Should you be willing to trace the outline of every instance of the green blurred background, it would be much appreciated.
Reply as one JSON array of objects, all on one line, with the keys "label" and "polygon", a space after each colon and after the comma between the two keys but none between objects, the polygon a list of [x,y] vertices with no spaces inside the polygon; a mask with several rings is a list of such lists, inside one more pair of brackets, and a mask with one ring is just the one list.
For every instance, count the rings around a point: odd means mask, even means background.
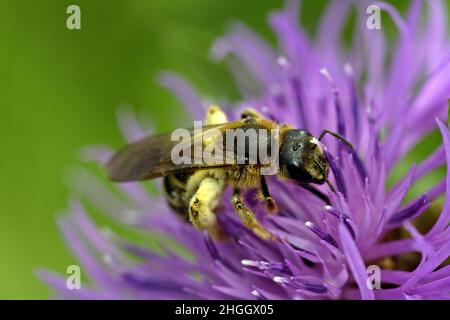
[{"label": "green blurred background", "polygon": [[[63,242],[56,225],[56,217],[67,205],[70,189],[64,177],[67,170],[74,165],[80,164],[79,151],[83,146],[97,144],[119,146],[122,142],[116,122],[116,111],[119,106],[130,105],[137,111],[146,113],[158,130],[169,130],[180,116],[181,107],[167,91],[157,85],[155,79],[160,70],[171,69],[183,74],[202,92],[210,96],[238,98],[237,91],[224,65],[213,64],[208,57],[208,49],[213,40],[224,32],[233,19],[243,20],[272,42],[276,42],[266,23],[267,12],[282,6],[282,0],[151,0],[112,1],[76,0],[33,1],[1,0],[0,5],[0,150],[0,170],[2,181],[0,185],[0,298],[48,298],[50,291],[37,278],[34,272],[40,266],[63,273],[75,260]],[[326,1],[304,1],[303,23],[309,31],[313,30]],[[81,7],[81,30],[67,30],[66,25],[66,7],[75,3]]]}]

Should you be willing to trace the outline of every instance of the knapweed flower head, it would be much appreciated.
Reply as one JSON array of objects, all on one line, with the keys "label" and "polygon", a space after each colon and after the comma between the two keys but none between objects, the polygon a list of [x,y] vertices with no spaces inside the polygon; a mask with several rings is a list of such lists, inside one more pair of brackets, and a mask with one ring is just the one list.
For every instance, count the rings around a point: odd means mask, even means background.
[{"label": "knapweed flower head", "polygon": [[[277,237],[278,241],[263,241],[242,226],[226,195],[217,213],[220,224],[229,237],[229,241],[217,241],[195,228],[171,210],[162,196],[150,196],[142,184],[134,183],[107,186],[86,173],[80,174],[75,184],[85,203],[144,233],[158,234],[159,248],[153,250],[112,233],[102,231],[93,224],[80,202],[72,200],[69,214],[61,219],[60,224],[63,234],[90,280],[79,290],[67,290],[65,278],[48,272],[41,273],[42,278],[53,287],[59,298],[215,299],[450,299],[450,267],[446,261],[450,254],[450,193],[450,172],[418,197],[406,200],[407,193],[427,174],[450,163],[450,131],[445,123],[450,87],[450,43],[447,36],[446,9],[442,1],[412,1],[404,17],[389,4],[375,3],[383,12],[383,18],[396,26],[395,42],[388,41],[383,30],[366,28],[368,2],[361,1],[333,1],[325,11],[314,40],[299,25],[299,6],[297,1],[288,1],[284,8],[271,14],[269,22],[278,38],[279,47],[274,49],[241,23],[236,25],[212,46],[212,55],[229,63],[243,97],[238,106],[224,106],[229,119],[238,119],[241,111],[250,106],[269,119],[306,129],[316,136],[325,128],[338,132],[354,144],[355,150],[327,136],[323,141],[331,169],[330,178],[337,189],[335,193],[323,185],[311,191],[286,181],[269,180],[270,190],[280,209],[278,215],[268,215],[250,191],[245,200],[265,227]],[[439,130],[443,143],[388,188],[386,180],[409,151],[428,134]],[[163,85],[172,90],[197,121],[203,119],[207,105],[183,79],[171,73],[165,73],[161,78]],[[120,114],[120,125],[128,142],[148,134],[129,112]],[[356,12],[355,30],[349,47],[342,44],[342,33],[352,9]],[[103,165],[113,153],[110,148],[90,148],[87,156]],[[430,206],[440,197],[444,197],[443,210],[430,210]],[[425,228],[418,218],[431,224]]]}]

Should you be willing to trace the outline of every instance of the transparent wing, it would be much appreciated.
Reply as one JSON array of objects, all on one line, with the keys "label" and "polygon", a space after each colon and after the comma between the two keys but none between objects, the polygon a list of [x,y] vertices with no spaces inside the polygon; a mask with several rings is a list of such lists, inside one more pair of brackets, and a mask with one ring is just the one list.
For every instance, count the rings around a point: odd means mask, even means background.
[{"label": "transparent wing", "polygon": [[223,135],[225,130],[238,128],[242,125],[243,121],[236,121],[223,124],[202,127],[201,137],[198,136],[194,129],[189,129],[190,141],[188,145],[184,145],[183,148],[191,148],[191,160],[187,163],[175,164],[171,157],[172,151],[176,146],[180,147],[180,141],[172,141],[172,133],[149,136],[135,142],[127,145],[121,149],[110,159],[105,168],[109,179],[119,182],[136,181],[152,179],[181,172],[230,166],[235,164],[235,160],[227,157],[228,153],[224,151],[224,160],[222,164],[215,164],[205,160],[201,157],[196,159],[195,156],[200,154],[194,152],[194,141],[215,141],[219,135]]}]

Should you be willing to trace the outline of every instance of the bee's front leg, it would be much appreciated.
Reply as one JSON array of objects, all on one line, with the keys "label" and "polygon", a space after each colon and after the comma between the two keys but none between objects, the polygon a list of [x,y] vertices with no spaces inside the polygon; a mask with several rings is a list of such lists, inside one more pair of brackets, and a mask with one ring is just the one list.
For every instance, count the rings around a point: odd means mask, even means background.
[{"label": "bee's front leg", "polygon": [[231,200],[232,204],[236,211],[241,221],[245,227],[251,230],[259,237],[265,240],[276,240],[276,237],[264,228],[257,219],[254,213],[244,204],[240,194],[240,189],[235,189]]},{"label": "bee's front leg", "polygon": [[261,187],[261,191],[264,203],[265,209],[270,213],[274,214],[278,213],[278,207],[275,202],[273,198],[271,196],[268,187],[265,177],[266,176],[261,175],[260,181]]}]

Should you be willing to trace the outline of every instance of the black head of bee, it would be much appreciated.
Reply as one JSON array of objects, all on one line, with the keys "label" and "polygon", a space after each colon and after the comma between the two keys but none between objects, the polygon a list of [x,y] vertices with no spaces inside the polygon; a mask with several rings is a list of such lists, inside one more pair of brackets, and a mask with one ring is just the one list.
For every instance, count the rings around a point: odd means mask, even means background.
[{"label": "black head of bee", "polygon": [[307,131],[299,129],[286,131],[281,147],[279,160],[281,169],[286,177],[302,183],[310,183],[323,184],[327,179],[329,168],[329,166],[322,149],[318,140]]}]

